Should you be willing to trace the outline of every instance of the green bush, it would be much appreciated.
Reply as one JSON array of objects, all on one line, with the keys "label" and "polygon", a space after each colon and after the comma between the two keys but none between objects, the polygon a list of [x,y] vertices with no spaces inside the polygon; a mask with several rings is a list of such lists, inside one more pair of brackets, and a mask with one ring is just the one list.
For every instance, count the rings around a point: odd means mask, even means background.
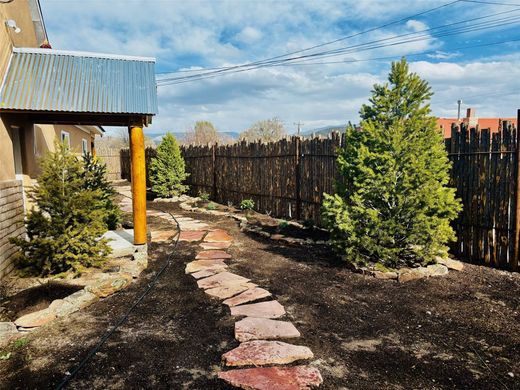
[{"label": "green bush", "polygon": [[106,164],[102,163],[99,159],[95,158],[89,153],[83,155],[84,171],[83,170],[84,186],[86,190],[99,190],[101,194],[102,207],[106,210],[107,214],[105,219],[108,229],[112,230],[116,229],[121,219],[121,211],[117,204],[113,201],[116,194],[115,190],[111,184],[107,179],[106,172]]},{"label": "green bush", "polygon": [[28,214],[26,220],[27,239],[12,239],[11,241],[22,249],[18,254],[18,265],[28,274],[44,276],[72,270],[79,273],[85,267],[102,265],[110,251],[107,241],[99,238],[107,229],[106,222],[108,214],[105,208],[105,200],[101,189],[85,189],[85,169],[81,161],[69,151],[64,144],[56,144],[56,152],[48,153],[41,162],[42,171],[37,184],[29,193],[29,197],[37,204]]},{"label": "green bush", "polygon": [[255,204],[253,200],[251,199],[243,199],[240,203],[240,209],[245,210],[253,210],[255,206]]},{"label": "green bush", "polygon": [[185,163],[181,154],[179,146],[175,138],[171,133],[167,133],[163,138],[160,144],[157,148],[156,156],[151,160],[150,167],[150,178],[151,188],[154,193],[161,197],[167,198],[181,194],[187,191],[188,187],[182,184],[189,175],[185,171]]},{"label": "green bush", "polygon": [[432,94],[429,85],[414,73],[410,73],[405,59],[392,64],[388,85],[375,85],[369,105],[363,105],[360,112],[362,119],[360,131],[349,126],[346,131],[345,147],[339,151],[338,164],[342,179],[336,185],[336,194],[324,197],[323,220],[331,232],[331,236],[337,250],[348,261],[358,265],[377,263],[389,268],[427,264],[434,261],[436,255],[445,256],[447,251],[446,243],[455,238],[450,223],[457,215],[461,208],[460,203],[455,197],[455,190],[448,187],[450,165],[441,135],[432,116],[428,102]]},{"label": "green bush", "polygon": [[282,230],[288,227],[289,225],[289,223],[285,220],[280,220],[278,224],[278,229],[281,230]]},{"label": "green bush", "polygon": [[207,206],[206,206],[208,210],[215,210],[217,209],[217,205],[215,203],[211,202],[210,203],[209,202]]},{"label": "green bush", "polygon": [[199,196],[200,199],[204,202],[205,202],[209,201],[210,195],[210,194],[204,191],[200,191],[198,196]]}]

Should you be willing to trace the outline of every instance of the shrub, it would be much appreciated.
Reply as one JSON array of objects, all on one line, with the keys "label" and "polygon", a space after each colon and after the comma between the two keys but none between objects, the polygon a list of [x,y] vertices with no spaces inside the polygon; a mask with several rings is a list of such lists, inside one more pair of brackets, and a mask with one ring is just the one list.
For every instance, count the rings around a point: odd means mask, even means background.
[{"label": "shrub", "polygon": [[11,239],[22,250],[18,254],[18,264],[26,273],[44,276],[72,270],[79,272],[85,267],[101,265],[110,251],[106,240],[98,238],[107,230],[106,221],[108,214],[104,207],[103,192],[99,189],[85,189],[84,166],[63,144],[56,144],[56,152],[48,153],[41,162],[42,171],[37,184],[28,194],[37,206],[28,213],[26,220],[27,239]]},{"label": "shrub", "polygon": [[150,178],[151,188],[154,193],[161,197],[168,198],[186,192],[188,186],[181,184],[189,176],[185,171],[185,163],[180,151],[179,146],[175,138],[171,133],[167,133],[163,138],[160,144],[157,148],[156,156],[151,160],[150,167]]},{"label": "shrub", "polygon": [[278,224],[278,229],[281,230],[286,228],[290,225],[289,224],[286,220],[280,220]]},{"label": "shrub", "polygon": [[204,191],[200,191],[199,194],[199,198],[204,202],[210,201],[209,200],[210,196],[209,193],[208,193]]},{"label": "shrub", "polygon": [[251,199],[243,199],[240,203],[240,209],[245,210],[253,210],[255,206],[255,204],[253,200]]},{"label": "shrub", "polygon": [[360,132],[351,126],[347,128],[344,148],[339,151],[338,162],[339,170],[343,179],[336,184],[336,194],[324,197],[323,221],[331,232],[331,236],[337,250],[350,262],[360,265],[375,262],[390,268],[431,263],[437,255],[446,255],[446,243],[455,237],[450,224],[461,208],[460,203],[455,197],[455,190],[448,187],[450,163],[434,118],[430,116],[429,100],[432,94],[429,85],[415,74],[409,72],[405,59],[392,64],[388,85],[375,85],[369,105],[363,105],[360,112],[362,119]]},{"label": "shrub", "polygon": [[106,210],[107,214],[105,219],[108,229],[115,230],[121,220],[121,211],[117,204],[114,201],[114,199],[116,192],[111,184],[107,179],[106,172],[106,164],[95,158],[89,153],[83,155],[84,171],[83,170],[84,186],[86,190],[99,190],[101,194],[101,206]]},{"label": "shrub", "polygon": [[217,209],[217,205],[215,203],[211,202],[206,206],[208,210],[215,210]]}]

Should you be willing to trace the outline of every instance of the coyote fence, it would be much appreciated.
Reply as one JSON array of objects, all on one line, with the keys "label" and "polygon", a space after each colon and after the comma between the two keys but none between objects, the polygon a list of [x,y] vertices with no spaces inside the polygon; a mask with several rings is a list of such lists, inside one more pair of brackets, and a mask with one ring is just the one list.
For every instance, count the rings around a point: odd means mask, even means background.
[{"label": "coyote fence", "polygon": [[121,168],[121,162],[120,153],[119,149],[112,148],[106,147],[96,147],[96,156],[107,165],[107,179],[111,181],[120,180],[122,175]]},{"label": "coyote fence", "polygon": [[[239,143],[231,145],[197,146],[182,147],[187,172],[191,174],[187,181],[192,195],[198,195],[203,192],[208,193],[213,201],[225,204],[231,203],[237,206],[244,199],[254,199],[256,210],[278,218],[291,218],[320,224],[321,207],[324,193],[334,194],[334,182],[339,179],[336,161],[338,148],[344,145],[344,138],[334,132],[327,138],[302,139],[295,137],[272,143]],[[451,254],[462,260],[504,269],[518,270],[520,221],[519,205],[518,174],[517,131],[509,122],[502,122],[499,132],[492,133],[487,129],[469,129],[463,125],[459,128],[453,126],[451,138],[445,140],[449,158],[452,163],[451,182],[463,204],[463,210],[453,224],[458,239],[450,247]],[[129,150],[121,150],[121,178],[130,179]],[[147,147],[146,152],[147,167],[156,150]]]}]

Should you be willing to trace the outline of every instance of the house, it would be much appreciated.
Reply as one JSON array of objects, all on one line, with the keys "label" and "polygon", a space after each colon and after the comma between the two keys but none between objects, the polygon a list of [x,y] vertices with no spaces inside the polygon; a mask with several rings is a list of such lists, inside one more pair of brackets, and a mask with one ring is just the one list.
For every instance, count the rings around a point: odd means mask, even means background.
[{"label": "house", "polygon": [[16,250],[9,242],[9,238],[24,236],[23,216],[28,203],[24,201],[26,188],[32,185],[39,173],[38,159],[53,148],[55,139],[68,143],[75,153],[95,152],[94,138],[103,132],[102,126],[125,126],[129,128],[132,151],[132,166],[134,221],[135,231],[133,244],[146,245],[146,208],[144,166],[144,140],[143,127],[151,123],[152,116],[157,113],[157,97],[155,79],[155,59],[107,54],[55,50],[50,48],[40,7],[39,0],[14,0],[10,2],[0,2],[0,279],[13,269],[12,257]]},{"label": "house", "polygon": [[490,133],[495,133],[499,131],[502,122],[507,121],[516,126],[517,122],[517,118],[482,118],[476,117],[476,110],[473,108],[468,108],[467,111],[466,117],[461,119],[453,118],[437,118],[437,123],[440,129],[442,130],[444,138],[451,138],[451,127],[453,123],[457,125],[463,123],[470,127],[477,127],[481,129],[490,129]]}]

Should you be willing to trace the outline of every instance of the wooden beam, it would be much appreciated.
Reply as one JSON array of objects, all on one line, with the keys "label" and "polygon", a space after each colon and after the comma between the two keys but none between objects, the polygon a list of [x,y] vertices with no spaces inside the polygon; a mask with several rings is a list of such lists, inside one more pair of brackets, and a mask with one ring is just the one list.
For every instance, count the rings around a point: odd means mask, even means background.
[{"label": "wooden beam", "polygon": [[139,245],[146,244],[147,240],[146,207],[146,180],[145,157],[144,136],[142,127],[138,126],[129,126],[131,161],[131,175],[132,197],[133,213],[134,235],[134,244]]},{"label": "wooden beam", "polygon": [[517,112],[516,135],[516,191],[515,218],[514,255],[512,260],[511,258],[511,268],[516,271],[519,269],[520,243],[520,108]]}]

